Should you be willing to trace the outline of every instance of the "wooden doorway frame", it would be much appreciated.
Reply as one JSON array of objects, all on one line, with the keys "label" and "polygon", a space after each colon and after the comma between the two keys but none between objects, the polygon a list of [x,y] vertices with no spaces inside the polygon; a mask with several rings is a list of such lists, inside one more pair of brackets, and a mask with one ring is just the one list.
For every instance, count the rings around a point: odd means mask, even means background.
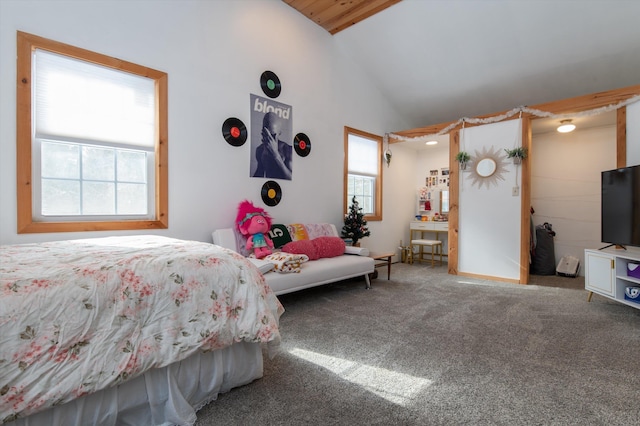
[{"label": "wooden doorway frame", "polygon": [[[617,104],[640,95],[640,84],[624,88],[590,94],[572,98],[535,105],[529,108],[551,113],[556,115],[567,114],[572,114]],[[459,172],[455,158],[460,146],[459,133],[460,125],[448,131],[450,138],[449,156],[450,202],[449,223],[448,274],[458,275],[459,207]],[[520,255],[520,274],[518,282],[527,285],[529,277],[530,206],[531,202],[531,174],[530,161],[522,161]],[[616,167],[626,167],[626,107],[617,108],[616,127]],[[413,138],[437,134],[455,123],[454,121],[394,132],[389,139],[390,144],[402,142],[404,138]],[[522,143],[531,153],[533,149],[532,138],[531,121],[539,117],[522,112]],[[506,111],[474,117],[478,119],[486,119],[507,113]],[[485,278],[501,280],[499,277],[490,277],[482,276]],[[517,119],[521,116],[513,116],[505,120]],[[475,124],[465,123],[466,128]]]}]

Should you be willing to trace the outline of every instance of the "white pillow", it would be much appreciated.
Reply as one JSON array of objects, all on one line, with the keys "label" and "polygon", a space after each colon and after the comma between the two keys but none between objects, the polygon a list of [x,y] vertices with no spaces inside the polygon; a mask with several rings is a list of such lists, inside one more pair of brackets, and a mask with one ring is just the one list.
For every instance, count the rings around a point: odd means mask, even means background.
[{"label": "white pillow", "polygon": [[369,251],[367,248],[363,247],[358,247],[349,246],[345,247],[345,254],[350,254],[364,256],[369,256]]}]

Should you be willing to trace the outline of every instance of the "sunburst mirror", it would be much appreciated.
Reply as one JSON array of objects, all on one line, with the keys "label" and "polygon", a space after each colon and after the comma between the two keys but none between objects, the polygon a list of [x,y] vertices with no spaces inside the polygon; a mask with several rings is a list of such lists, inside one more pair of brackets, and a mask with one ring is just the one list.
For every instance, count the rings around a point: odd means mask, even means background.
[{"label": "sunburst mirror", "polygon": [[497,186],[499,180],[505,181],[503,174],[507,172],[508,163],[505,156],[500,148],[491,147],[483,147],[481,151],[476,150],[473,158],[475,159],[469,170],[469,175],[472,185],[478,185],[479,189],[485,184],[488,190],[492,184]]}]

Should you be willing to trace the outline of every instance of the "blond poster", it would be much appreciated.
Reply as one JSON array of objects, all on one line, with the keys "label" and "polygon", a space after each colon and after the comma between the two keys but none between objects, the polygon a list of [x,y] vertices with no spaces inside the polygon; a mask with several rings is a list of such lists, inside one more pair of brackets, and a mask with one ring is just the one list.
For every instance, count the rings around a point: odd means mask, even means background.
[{"label": "blond poster", "polygon": [[256,177],[292,180],[292,153],[293,149],[292,114],[292,107],[270,99],[251,94],[251,148],[250,177]]}]

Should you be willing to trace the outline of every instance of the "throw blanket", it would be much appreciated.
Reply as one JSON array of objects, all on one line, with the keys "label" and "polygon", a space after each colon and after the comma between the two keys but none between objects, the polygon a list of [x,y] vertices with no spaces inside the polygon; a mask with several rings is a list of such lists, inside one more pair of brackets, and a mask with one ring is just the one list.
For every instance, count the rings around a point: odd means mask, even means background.
[{"label": "throw blanket", "polygon": [[256,268],[238,253],[211,244],[150,236],[105,238],[0,247],[0,424],[126,381],[154,367],[162,367],[181,360],[198,351],[212,351],[240,341],[267,342],[280,340],[278,321],[284,310]]},{"label": "throw blanket", "polygon": [[263,259],[268,261],[274,265],[274,271],[282,273],[299,273],[301,270],[301,264],[308,261],[309,257],[305,255],[297,254],[293,254],[282,252],[276,252],[266,256]]}]

